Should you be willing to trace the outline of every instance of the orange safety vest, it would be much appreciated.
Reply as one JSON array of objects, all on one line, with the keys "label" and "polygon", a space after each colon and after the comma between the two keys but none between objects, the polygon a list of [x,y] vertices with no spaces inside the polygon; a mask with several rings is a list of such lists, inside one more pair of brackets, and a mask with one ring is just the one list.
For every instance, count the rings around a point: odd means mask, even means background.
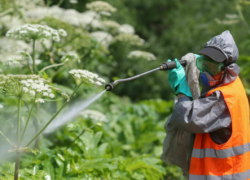
[{"label": "orange safety vest", "polygon": [[249,106],[248,101],[245,90],[239,77],[235,81],[225,86],[219,87],[207,93],[206,97],[210,95],[215,91],[221,91],[225,100],[227,106],[229,110],[232,121],[232,133],[230,139],[226,143],[218,145],[211,138],[209,133],[197,133],[195,139],[191,160],[189,174],[189,180],[250,180],[250,139],[249,116]]}]

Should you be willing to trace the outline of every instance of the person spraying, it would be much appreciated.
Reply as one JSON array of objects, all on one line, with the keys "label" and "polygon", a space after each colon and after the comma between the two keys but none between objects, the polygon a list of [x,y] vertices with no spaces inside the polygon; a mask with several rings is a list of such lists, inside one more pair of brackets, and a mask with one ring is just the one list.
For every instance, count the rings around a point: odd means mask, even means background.
[{"label": "person spraying", "polygon": [[250,140],[249,117],[249,105],[245,90],[239,77],[240,68],[236,63],[239,55],[237,46],[232,36],[229,31],[225,31],[207,42],[203,49],[199,50],[199,55],[196,55],[196,65],[201,73],[202,90],[199,98],[194,100],[186,79],[185,71],[176,59],[175,60],[177,65],[175,69],[169,70],[168,81],[175,94],[178,98],[171,115],[167,121],[179,129],[190,134],[190,149],[188,159],[182,159],[183,163],[188,163],[187,176],[190,180],[203,180],[207,179],[212,180],[243,180],[250,179]]}]

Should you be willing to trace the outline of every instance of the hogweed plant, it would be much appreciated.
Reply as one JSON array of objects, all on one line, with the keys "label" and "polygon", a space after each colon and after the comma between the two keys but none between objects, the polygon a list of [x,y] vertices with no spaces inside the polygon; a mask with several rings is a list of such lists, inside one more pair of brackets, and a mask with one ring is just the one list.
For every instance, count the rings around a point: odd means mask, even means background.
[{"label": "hogweed plant", "polygon": [[45,25],[35,24],[27,24],[25,25],[16,27],[9,30],[6,34],[7,37],[11,37],[16,39],[28,41],[32,41],[32,54],[33,66],[32,73],[35,74],[36,74],[35,55],[35,44],[36,40],[38,40],[51,39],[52,41],[59,42],[60,40],[60,35],[63,36],[67,36],[67,32],[66,31],[62,29],[56,30],[52,28]]},{"label": "hogweed plant", "polygon": [[[65,36],[68,34],[62,29],[56,30],[47,26],[35,24],[28,24],[14,28],[13,28],[7,32],[6,36],[22,40],[28,41],[32,41],[32,57],[26,52],[20,52],[21,58],[14,58],[7,61],[6,60],[6,64],[10,65],[22,63],[28,65],[34,75],[0,75],[0,92],[6,96],[14,96],[18,98],[17,107],[18,111],[17,118],[17,132],[16,143],[11,142],[2,132],[0,133],[14,148],[14,150],[10,150],[10,152],[16,152],[14,180],[18,180],[19,169],[20,161],[20,155],[25,152],[30,151],[29,145],[35,140],[55,118],[67,104],[79,88],[84,82],[93,84],[97,85],[101,85],[105,81],[96,74],[90,72],[86,70],[71,70],[70,73],[73,77],[77,79],[78,84],[71,95],[67,95],[66,93],[62,93],[60,89],[53,87],[49,81],[42,78],[36,74],[35,51],[35,41],[38,40],[51,39],[52,41],[59,42],[60,40],[60,36]],[[49,100],[55,98],[55,93],[59,94],[60,93],[63,98],[67,99],[58,111],[52,117],[38,133],[28,142],[26,146],[22,146],[22,142],[33,111],[34,105],[40,103],[44,103]],[[42,72],[47,69],[58,66],[64,65],[69,62],[76,61],[80,61],[79,57],[76,54],[70,53],[61,58],[62,63],[48,66],[38,72]],[[21,111],[22,101],[26,104],[26,100],[31,101],[32,103],[31,108],[28,109],[28,116],[25,122],[24,128],[21,133]],[[32,69],[29,65],[31,59],[33,63]],[[36,109],[39,111],[39,108]]]},{"label": "hogweed plant", "polygon": [[[15,146],[14,145],[16,153],[17,152],[16,156],[15,171],[15,175],[14,179],[18,179],[18,172],[19,168],[20,154],[25,148],[21,147],[22,140],[27,127],[27,125],[30,119],[32,110],[35,103],[37,102],[41,102],[42,101],[40,97],[44,97],[43,96],[48,94],[49,97],[53,98],[54,94],[50,93],[52,92],[49,85],[44,84],[45,80],[35,75],[1,75],[0,78],[0,92],[6,96],[14,96],[18,98],[18,103],[17,107],[18,111],[17,120],[17,138]],[[33,99],[33,104],[29,112],[29,113],[24,130],[21,137],[20,131],[21,123],[20,116],[21,118],[21,108],[22,102],[26,98]],[[15,143],[11,143],[12,145]]]},{"label": "hogweed plant", "polygon": [[[36,65],[37,65],[42,61],[36,59],[36,40],[40,40],[40,41],[44,42],[45,40],[55,42],[59,42],[60,40],[60,36],[67,36],[67,32],[66,31],[62,29],[56,30],[52,28],[45,25],[35,24],[27,24],[19,26],[13,28],[8,31],[7,31],[6,35],[7,37],[19,40],[23,40],[27,42],[32,42],[32,58],[29,53],[24,51],[19,52],[20,56],[16,56],[12,57],[11,58],[6,60],[5,65],[11,66],[15,65],[16,66],[28,66],[32,74],[36,74],[37,73],[36,69]],[[39,106],[38,104],[36,105],[37,111],[37,123],[35,120],[34,123],[35,127],[38,132],[39,128]],[[66,64],[64,63],[60,63],[62,64],[57,64],[51,65],[42,69],[38,74],[42,74],[40,72],[50,68]],[[37,138],[36,143],[37,148],[39,148],[39,138]],[[40,98],[35,101],[39,102],[44,102],[44,100]],[[26,91],[28,87],[24,87],[24,91]],[[34,93],[33,89],[30,93]],[[49,96],[55,96],[51,94],[50,94]],[[33,64],[32,66],[29,64]]]},{"label": "hogweed plant", "polygon": [[108,3],[107,2],[99,1],[95,1],[91,3],[88,3],[86,6],[86,7],[91,10],[101,14],[103,15],[110,16],[111,14],[112,13],[116,11],[117,9]]},{"label": "hogweed plant", "polygon": [[39,74],[42,74],[42,72],[50,68],[61,66],[65,65],[70,62],[76,62],[80,63],[80,59],[77,54],[73,53],[69,53],[65,55],[61,58],[61,63],[57,64],[53,64],[46,67],[45,67],[39,71]]},{"label": "hogweed plant", "polygon": [[[114,42],[122,42],[126,45],[137,46],[143,46],[144,40],[139,37],[132,26],[127,24],[120,25],[119,23],[109,19],[112,13],[118,10],[106,2],[100,1],[97,1],[86,4],[88,11],[81,13],[74,10],[65,10],[56,6],[50,7],[40,7],[41,12],[35,9],[24,11],[23,15],[27,23],[30,15],[32,20],[36,17],[42,17],[35,20],[40,20],[49,14],[54,18],[59,19],[68,24],[76,27],[78,33],[74,34],[73,38],[59,46],[59,50],[66,51],[63,55],[61,54],[57,60],[58,64],[52,64],[37,70],[37,62],[36,55],[38,54],[36,42],[39,41],[43,42],[48,41],[52,44],[48,51],[53,51],[53,44],[61,42],[61,38],[68,36],[69,32],[68,33],[63,29],[58,28],[58,30],[45,25],[35,24],[26,24],[11,28],[6,34],[6,37],[25,42],[26,47],[30,41],[33,47],[29,49],[29,53],[20,48],[19,55],[5,60],[5,64],[9,66],[18,66],[21,68],[28,66],[32,75],[0,75],[0,93],[6,96],[15,96],[17,99],[17,120],[16,122],[17,134],[15,143],[11,142],[5,134],[0,131],[0,135],[2,135],[14,149],[9,152],[16,152],[14,180],[18,180],[20,157],[21,153],[33,151],[29,147],[39,136],[45,129],[57,116],[72,98],[83,83],[101,86],[106,81],[88,70],[76,69],[69,70],[69,74],[75,79],[76,85],[72,93],[68,95],[57,88],[53,84],[49,78],[53,79],[49,75],[43,76],[47,69],[60,67],[62,70],[70,62],[79,62],[88,56],[86,55],[78,57],[77,53],[67,50],[67,46],[80,36],[83,32],[93,40],[97,41],[98,45],[102,45],[106,50]],[[23,147],[24,139],[26,131],[34,110],[34,106],[36,106],[37,113],[35,118],[38,119],[39,108],[39,104],[48,101],[58,101],[57,96],[61,96],[65,101],[62,105],[40,130],[36,129],[37,134]],[[96,124],[102,122],[108,121],[104,115],[93,110],[87,110],[81,113],[86,118],[96,119]],[[150,61],[156,59],[153,54],[142,51],[132,51],[127,58],[143,58]],[[28,113],[25,121],[21,121],[21,108],[24,103],[27,107]],[[91,52],[97,46],[90,46],[86,54],[90,56]],[[23,129],[21,133],[21,123],[24,122]],[[84,130],[74,141],[82,135]],[[79,17],[77,18],[71,14],[75,14]],[[28,103],[31,103],[30,108],[28,108]],[[78,31],[80,26],[82,32]],[[0,104],[0,108],[5,108]]]},{"label": "hogweed plant", "polygon": [[129,58],[133,58],[137,59],[140,58],[150,61],[156,60],[156,58],[154,54],[147,52],[138,50],[136,51],[131,51],[128,55],[127,57]]},{"label": "hogweed plant", "polygon": [[[21,67],[23,67],[28,66],[28,67],[32,73],[32,67],[29,65],[33,63],[32,58],[28,52],[23,51],[19,51],[16,55],[13,55],[9,57],[7,57],[5,62],[4,63],[5,66],[12,67],[16,66]],[[37,60],[35,62],[37,65]]]},{"label": "hogweed plant", "polygon": [[104,79],[99,77],[97,74],[90,72],[87,70],[83,70],[77,69],[79,70],[74,69],[69,72],[69,73],[73,75],[74,78],[78,80],[78,79],[83,82],[89,83],[101,86],[101,85],[106,82],[105,81]]},{"label": "hogweed plant", "polygon": [[[73,74],[73,77],[80,81],[80,82],[74,90],[72,94],[69,97],[66,93],[61,93],[62,97],[67,98],[66,102],[62,106],[47,123],[27,144],[26,146],[22,147],[22,143],[28,124],[30,120],[33,108],[36,103],[44,103],[45,101],[55,97],[54,92],[60,92],[60,89],[54,87],[50,85],[48,85],[46,80],[36,75],[0,75],[0,93],[6,96],[14,96],[18,98],[18,102],[17,107],[18,111],[17,120],[17,136],[16,143],[11,142],[1,131],[1,133],[9,143],[13,146],[13,144],[15,148],[12,152],[16,151],[15,174],[14,180],[18,180],[18,174],[20,159],[20,154],[29,151],[29,146],[45,129],[53,120],[67,104],[75,93],[84,82],[93,84],[97,85],[101,85],[105,81],[96,74],[90,72],[86,70],[71,70],[70,73]],[[21,116],[21,112],[22,100],[24,103],[25,99],[29,99],[29,100],[33,101],[31,108],[30,107],[28,115],[22,134],[21,131],[21,122],[20,118]]]}]

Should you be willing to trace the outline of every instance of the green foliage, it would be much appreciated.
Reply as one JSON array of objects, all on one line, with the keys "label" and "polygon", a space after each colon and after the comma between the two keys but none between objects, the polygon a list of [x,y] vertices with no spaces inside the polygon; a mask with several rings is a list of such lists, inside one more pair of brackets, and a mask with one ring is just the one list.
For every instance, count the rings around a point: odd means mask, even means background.
[{"label": "green foliage", "polygon": [[[32,167],[34,168],[29,169],[25,168],[26,169],[21,169],[19,173],[19,179],[22,180],[47,180],[49,176],[49,174],[44,171],[40,170],[39,170],[37,166]],[[13,163],[6,163],[4,166],[0,167],[0,179],[3,180],[13,180],[14,176],[13,176],[15,164]]]},{"label": "green foliage", "polygon": [[[240,76],[245,86],[248,96],[250,96],[249,75],[250,56],[249,51],[249,14],[247,1],[238,1],[230,2],[223,0],[218,2],[212,1],[198,1],[190,0],[178,1],[172,0],[168,1],[162,0],[155,1],[123,0],[117,1],[105,0],[117,9],[111,16],[101,16],[100,20],[106,25],[104,29],[90,25],[84,26],[73,25],[60,19],[47,15],[41,19],[23,19],[30,6],[23,5],[20,1],[15,1],[0,0],[0,34],[2,38],[10,28],[8,22],[16,21],[15,25],[27,23],[46,25],[54,29],[64,29],[67,33],[67,37],[61,37],[60,42],[51,41],[50,47],[44,42],[36,44],[35,59],[42,59],[41,63],[36,66],[39,76],[47,80],[49,84],[67,94],[72,94],[79,81],[75,82],[68,72],[72,69],[86,69],[102,75],[106,80],[111,81],[136,75],[157,67],[163,62],[175,58],[179,59],[188,52],[198,52],[209,39],[227,29],[232,33],[238,46],[240,54],[238,63],[241,68]],[[117,96],[111,92],[107,92],[89,108],[102,112],[109,122],[97,122],[93,119],[79,115],[66,125],[50,134],[45,134],[36,145],[39,150],[26,147],[20,149],[27,153],[22,153],[19,174],[19,179],[71,180],[136,179],[145,179],[150,180],[169,179],[184,180],[181,170],[177,167],[167,165],[160,160],[163,140],[166,134],[163,127],[167,117],[171,114],[173,107],[173,93],[168,84],[166,72],[156,72],[136,80],[118,84],[113,91]],[[1,149],[0,154],[1,163],[0,170],[0,180],[6,180],[13,179],[15,167],[13,162],[3,162],[2,159],[13,161],[13,153],[4,153],[10,150],[16,152],[15,144],[16,140],[17,99],[10,96],[1,96],[0,100],[5,109],[0,109],[1,132],[9,138],[10,145],[4,143],[6,138],[0,136]],[[27,143],[63,104],[61,98],[54,101],[40,106],[40,116],[38,112],[39,107],[35,107],[27,127],[28,133],[23,142]],[[68,1],[53,1],[47,1],[48,9],[59,3],[61,8],[74,9],[80,12],[86,11],[86,4],[95,0],[79,1],[76,6]],[[82,101],[95,93],[97,94],[103,89],[86,85],[80,88],[72,98]],[[156,55],[157,61],[149,62],[127,57],[132,50],[149,51]],[[21,67],[7,68],[0,62],[0,71],[4,74],[30,74],[30,67],[26,65]],[[115,39],[107,46],[91,36],[91,32],[102,31],[110,33]],[[31,99],[22,100],[20,111],[21,132],[24,128],[25,120],[29,114]],[[119,34],[118,27],[123,24],[129,24],[135,27],[136,35]],[[70,52],[78,55],[80,62],[75,57],[66,54]],[[43,1],[37,0],[40,8]],[[57,99],[60,91],[55,90]],[[23,41],[28,47],[33,45]],[[1,45],[1,54],[5,45]],[[14,44],[15,48],[21,46]]]},{"label": "green foliage", "polygon": [[[96,126],[92,129],[87,128],[93,125],[92,119],[84,119],[83,116],[79,116],[76,121],[72,122],[62,129],[54,134],[49,135],[45,140],[51,142],[46,144],[50,144],[47,149],[44,145],[37,155],[29,154],[23,155],[21,166],[25,167],[33,172],[32,169],[37,168],[44,176],[49,175],[51,180],[68,179],[85,179],[92,178],[97,180],[106,179],[138,179],[157,180],[165,178],[183,179],[181,171],[177,167],[168,166],[161,161],[159,157],[162,151],[162,141],[165,135],[163,128],[166,118],[171,112],[166,110],[171,108],[173,104],[162,100],[157,100],[143,101],[136,104],[132,104],[125,99],[121,99],[111,94],[107,94],[98,102],[104,105],[100,109],[99,104],[93,104],[91,108],[102,110],[108,118],[109,122]],[[71,143],[81,132],[85,127],[86,131],[72,144]],[[34,175],[27,173],[23,177],[30,178]],[[10,170],[8,174],[12,175],[14,170]],[[104,106],[108,102],[111,106]],[[6,173],[1,175],[5,177]],[[157,113],[156,109],[160,110]]]},{"label": "green foliage", "polygon": [[250,96],[250,87],[249,85],[250,81],[249,76],[250,70],[249,66],[250,68],[250,56],[240,56],[238,62],[239,60],[240,67],[241,65],[240,76],[245,87],[246,92],[248,96],[249,98]]}]

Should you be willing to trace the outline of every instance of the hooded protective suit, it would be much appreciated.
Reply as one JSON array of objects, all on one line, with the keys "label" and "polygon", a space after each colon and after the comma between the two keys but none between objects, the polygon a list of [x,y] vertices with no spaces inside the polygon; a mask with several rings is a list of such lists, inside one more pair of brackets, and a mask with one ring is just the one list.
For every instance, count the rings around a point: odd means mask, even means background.
[{"label": "hooded protective suit", "polygon": [[[231,138],[233,130],[232,127],[232,118],[229,111],[228,106],[221,90],[212,90],[225,86],[227,86],[232,83],[237,79],[240,69],[238,65],[234,63],[237,61],[239,53],[236,45],[232,36],[229,31],[226,31],[221,34],[210,39],[204,47],[210,47],[215,48],[221,51],[227,58],[226,62],[225,73],[222,82],[218,86],[212,87],[207,86],[203,85],[202,87],[201,96],[197,99],[192,101],[189,97],[185,96],[179,99],[177,103],[175,104],[173,112],[169,118],[168,121],[179,129],[192,134],[189,139],[183,139],[183,141],[191,141],[190,151],[185,153],[190,153],[188,161],[189,166],[190,165],[191,155],[192,153],[192,161],[193,157],[204,156],[206,157],[207,149],[201,154],[197,155],[193,148],[195,139],[197,140],[196,134],[208,134],[211,139],[211,141],[217,145],[221,145],[225,144]],[[214,180],[225,179],[230,180],[235,178],[232,176],[226,176],[226,173],[221,175],[212,174],[214,173],[209,174],[209,167],[205,167],[208,168],[208,173],[201,176],[189,175],[189,180],[196,179],[209,179]],[[246,177],[250,178],[250,173],[243,176],[242,175],[242,179],[247,179]],[[245,107],[245,111],[249,111],[249,106],[247,102],[247,107]],[[184,173],[186,171],[190,173],[189,168],[183,169]],[[186,164],[187,159],[183,159],[183,164]],[[215,155],[216,158],[221,158],[220,155]],[[246,148],[250,151],[250,146]],[[208,95],[207,95],[209,91],[211,93]],[[237,90],[234,92],[237,93]],[[202,161],[203,159],[199,160]]]}]

